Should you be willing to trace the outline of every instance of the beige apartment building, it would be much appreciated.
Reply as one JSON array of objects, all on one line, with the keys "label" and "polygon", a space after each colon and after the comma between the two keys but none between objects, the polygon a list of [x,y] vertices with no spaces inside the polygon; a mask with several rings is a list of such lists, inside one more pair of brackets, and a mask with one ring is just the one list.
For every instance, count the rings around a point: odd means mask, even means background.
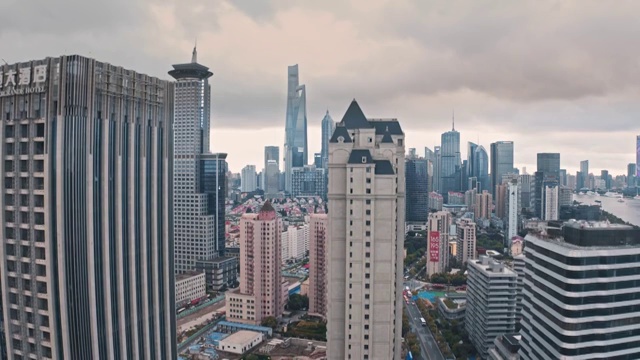
[{"label": "beige apartment building", "polygon": [[328,339],[327,358],[332,359],[361,359],[399,360],[401,355],[402,278],[405,211],[405,153],[404,134],[397,119],[367,119],[355,100],[350,105],[341,122],[337,125],[329,144],[328,226]]},{"label": "beige apartment building", "polygon": [[458,220],[456,224],[457,234],[457,250],[456,255],[459,265],[465,264],[468,260],[477,258],[476,253],[476,224],[471,219],[463,218]]},{"label": "beige apartment building", "polygon": [[450,252],[449,251],[450,229],[452,222],[452,216],[451,212],[445,211],[441,211],[429,214],[428,220],[427,245],[427,261],[426,266],[428,276],[438,273],[443,273],[449,265]]}]

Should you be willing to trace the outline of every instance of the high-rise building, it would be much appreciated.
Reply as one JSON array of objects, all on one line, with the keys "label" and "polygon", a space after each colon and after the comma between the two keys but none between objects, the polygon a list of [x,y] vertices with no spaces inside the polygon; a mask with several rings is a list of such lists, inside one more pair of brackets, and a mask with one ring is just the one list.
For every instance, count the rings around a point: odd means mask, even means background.
[{"label": "high-rise building", "polygon": [[512,238],[518,234],[519,212],[519,203],[518,199],[520,192],[519,187],[520,187],[517,180],[512,180],[506,185],[508,186],[507,193],[507,236],[504,242],[509,242]]},{"label": "high-rise building", "polygon": [[495,186],[495,214],[499,219],[503,219],[506,217],[506,213],[508,194],[507,189],[508,191],[508,186],[505,182]]},{"label": "high-rise building", "polygon": [[583,187],[587,187],[591,189],[588,179],[589,177],[589,160],[584,160],[580,162],[580,173],[582,177],[582,181]]},{"label": "high-rise building", "polygon": [[275,169],[273,168],[270,170],[276,170],[278,174],[276,184],[275,182],[276,187],[273,192],[274,194],[281,190],[279,184],[280,169],[279,146],[265,146],[264,153],[264,166],[262,170],[262,181],[260,184],[262,189],[266,191],[267,186],[266,181],[266,171],[269,161],[272,160],[276,163]]},{"label": "high-rise building", "polygon": [[434,162],[435,160],[435,155],[434,151],[427,147],[425,147],[425,153],[424,158],[427,160]]},{"label": "high-rise building", "polygon": [[475,149],[474,160],[474,176],[478,179],[477,181],[479,182],[478,191],[489,190],[490,186],[489,167],[489,157],[485,148],[481,144]]},{"label": "high-rise building", "polygon": [[640,135],[637,135],[636,142],[636,173],[635,175],[636,179],[640,179]]},{"label": "high-rise building", "polygon": [[173,83],[84,57],[71,55],[0,66],[0,95],[1,183],[0,269],[7,356],[11,359],[176,359],[176,340],[173,230],[173,122],[174,98]]},{"label": "high-rise building", "polygon": [[432,210],[441,211],[443,208],[444,200],[443,196],[438,193],[434,191],[434,192],[429,193],[429,201],[428,199],[429,209]]},{"label": "high-rise building", "polygon": [[305,258],[309,249],[309,224],[302,224],[292,225],[294,224],[288,226],[282,234],[281,248],[282,260],[283,264],[289,261],[299,261]]},{"label": "high-rise building", "polygon": [[555,179],[560,181],[560,153],[537,153],[537,171],[543,173],[545,179]]},{"label": "high-rise building", "polygon": [[257,178],[256,169],[255,165],[246,165],[241,171],[241,192],[251,192],[256,190],[258,186],[257,185]]},{"label": "high-rise building", "polygon": [[328,259],[328,313],[327,334],[328,340],[327,357],[331,359],[400,359],[401,348],[403,253],[405,214],[405,161],[404,134],[398,121],[394,119],[367,119],[354,99],[330,139],[328,214],[329,218]]},{"label": "high-rise building", "polygon": [[491,219],[492,202],[491,195],[488,191],[484,190],[481,194],[476,194],[475,207],[474,211],[475,213],[475,219]]},{"label": "high-rise building", "polygon": [[565,206],[570,206],[572,205],[573,197],[573,190],[567,187],[561,186],[559,188],[559,197],[558,204],[559,208],[561,208]]},{"label": "high-rise building", "polygon": [[429,214],[427,226],[428,231],[427,246],[427,256],[426,271],[429,276],[438,273],[444,273],[449,266],[449,233],[452,222],[452,216],[451,212],[445,211],[440,211]]},{"label": "high-rise building", "polygon": [[313,165],[305,165],[307,166],[294,168],[292,170],[292,179],[291,196],[296,197],[303,197],[318,196],[326,200],[326,187],[325,182],[326,178],[325,173],[325,169],[317,167]]},{"label": "high-rise building", "polygon": [[434,146],[434,163],[433,182],[433,186],[432,191],[438,192],[438,193],[442,194],[442,183],[441,179],[442,175],[441,167],[442,163],[441,150],[440,146]]},{"label": "high-rise building", "polygon": [[501,184],[502,182],[503,175],[514,171],[514,143],[511,141],[497,141],[499,142],[492,143],[490,147],[491,159],[490,163],[491,167],[491,185],[490,189],[494,189],[495,186]]},{"label": "high-rise building", "polygon": [[[512,252],[513,260],[512,264],[513,270],[517,275],[516,294],[516,329],[519,330],[522,317],[523,301],[523,294],[525,274],[525,255],[521,253],[516,255],[516,254]],[[524,239],[520,238],[516,240],[516,241],[521,243],[517,249],[522,249],[522,244]]]},{"label": "high-rise building", "polygon": [[559,216],[559,187],[557,181],[550,180],[543,183],[543,190],[542,215],[542,219],[547,221],[552,220],[558,220]]},{"label": "high-rise building", "polygon": [[543,359],[640,359],[640,343],[637,338],[639,330],[636,322],[637,304],[640,299],[640,286],[635,279],[640,275],[640,230],[630,226],[582,221],[570,221],[561,228],[549,228],[540,232],[529,232],[525,239],[526,264],[523,297],[523,318],[521,322],[522,347],[519,354],[522,360]]},{"label": "high-rise building", "polygon": [[441,194],[446,196],[449,191],[457,191],[461,190],[456,186],[456,172],[459,168],[461,164],[460,145],[460,133],[456,131],[454,125],[451,131],[446,132],[441,135],[441,166],[440,170],[441,184]]},{"label": "high-rise building", "polygon": [[611,179],[608,170],[601,170],[601,175],[600,177],[602,181],[603,179],[604,185],[604,189],[608,190],[609,189],[611,188]]},{"label": "high-rise building", "polygon": [[292,192],[292,174],[293,168],[302,167],[308,164],[307,131],[306,92],[305,85],[300,85],[299,80],[298,65],[288,66],[288,85],[284,150],[285,176],[285,192]]},{"label": "high-rise building", "polygon": [[270,202],[266,201],[258,213],[246,213],[242,215],[240,222],[240,260],[241,268],[240,285],[238,289],[226,292],[227,318],[232,321],[251,324],[260,324],[265,317],[273,316],[277,318],[281,316],[284,309],[283,284],[281,273],[281,250],[283,223]]},{"label": "high-rise building", "polygon": [[568,186],[567,171],[566,169],[560,169],[559,173],[559,177],[560,185],[563,186]]},{"label": "high-rise building", "polygon": [[335,124],[327,109],[327,111],[321,123],[321,137],[322,135],[321,144],[321,150],[322,168],[326,169],[327,168],[329,153],[329,141],[332,135],[335,128]]},{"label": "high-rise building", "polygon": [[[215,216],[208,212],[208,196],[199,190],[203,179],[200,172],[200,160],[202,155],[209,153],[210,113],[210,86],[207,79],[213,75],[207,67],[197,63],[197,55],[195,47],[191,63],[174,65],[174,69],[168,73],[176,79],[174,129],[175,136],[174,147],[174,206],[175,268],[178,273],[195,270],[195,260],[211,258],[224,252],[224,241],[221,249],[214,240],[215,226]],[[194,202],[206,205],[201,207],[193,207]]]},{"label": "high-rise building", "polygon": [[278,163],[274,160],[268,160],[267,165],[265,169],[264,176],[265,180],[265,188],[264,186],[265,197],[270,198],[278,197],[277,196],[279,192],[279,185],[280,173],[278,167]]},{"label": "high-rise building", "polygon": [[475,259],[476,257],[476,224],[470,219],[466,218],[462,218],[457,220],[456,224],[457,238],[456,255],[458,264],[466,264],[468,260]]},{"label": "high-rise building", "polygon": [[328,218],[326,214],[311,214],[309,226],[309,309],[309,313],[319,315],[325,318],[327,315],[327,267],[327,232]]},{"label": "high-rise building", "polygon": [[515,333],[516,293],[517,274],[503,264],[483,255],[477,260],[468,261],[467,299],[465,317],[465,324],[470,340],[483,359],[489,358],[489,351],[493,346],[494,341],[498,336]]},{"label": "high-rise building", "polygon": [[628,187],[632,187],[636,186],[636,177],[635,175],[637,171],[636,171],[638,167],[636,163],[629,163],[627,169],[627,185]]},{"label": "high-rise building", "polygon": [[535,205],[535,177],[527,174],[528,175],[519,175],[520,195],[520,204],[521,210],[528,212],[533,212]]},{"label": "high-rise building", "polygon": [[428,160],[420,158],[406,160],[405,168],[406,190],[406,221],[411,222],[426,223],[429,209],[428,199],[429,201],[428,182]]}]

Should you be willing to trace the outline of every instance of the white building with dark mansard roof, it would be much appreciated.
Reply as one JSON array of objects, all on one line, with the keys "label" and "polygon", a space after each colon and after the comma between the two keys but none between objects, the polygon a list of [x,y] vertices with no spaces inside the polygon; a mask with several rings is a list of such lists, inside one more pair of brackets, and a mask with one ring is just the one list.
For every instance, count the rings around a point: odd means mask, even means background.
[{"label": "white building with dark mansard roof", "polygon": [[400,359],[401,351],[402,304],[401,300],[405,211],[405,162],[404,134],[397,119],[367,119],[355,99],[350,105],[341,122],[337,125],[329,144],[328,227],[328,351],[328,359]]}]

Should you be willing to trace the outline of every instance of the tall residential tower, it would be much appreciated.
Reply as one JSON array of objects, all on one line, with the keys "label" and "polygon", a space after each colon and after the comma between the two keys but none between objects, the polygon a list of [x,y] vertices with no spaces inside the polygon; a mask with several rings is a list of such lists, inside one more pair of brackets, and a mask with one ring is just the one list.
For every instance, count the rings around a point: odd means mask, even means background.
[{"label": "tall residential tower", "polygon": [[401,349],[403,250],[405,211],[404,134],[397,119],[367,119],[355,99],[350,105],[330,140],[329,155],[329,186],[328,287],[328,341],[327,358],[332,359],[400,359]]},{"label": "tall residential tower", "polygon": [[0,268],[7,353],[10,359],[176,359],[176,345],[172,188],[173,177],[173,83],[88,58],[72,55],[0,66],[0,139],[1,203],[0,222]]}]

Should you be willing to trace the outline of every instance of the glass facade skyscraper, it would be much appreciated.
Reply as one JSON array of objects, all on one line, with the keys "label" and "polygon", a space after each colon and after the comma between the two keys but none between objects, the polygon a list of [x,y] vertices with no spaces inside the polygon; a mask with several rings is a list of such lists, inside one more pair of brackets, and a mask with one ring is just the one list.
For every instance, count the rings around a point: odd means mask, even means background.
[{"label": "glass facade skyscraper", "polygon": [[499,142],[492,143],[490,148],[491,156],[491,186],[492,192],[495,192],[495,186],[501,184],[502,182],[503,175],[514,172],[514,143],[511,141],[497,141]]},{"label": "glass facade skyscraper", "polygon": [[460,133],[453,128],[452,130],[444,133],[441,136],[441,165],[440,169],[441,185],[441,194],[446,197],[449,191],[459,191],[457,184],[459,184],[456,174],[461,164],[460,145]]},{"label": "glass facade skyscraper", "polygon": [[406,209],[405,216],[407,222],[419,222],[423,223],[427,221],[428,213],[429,188],[428,179],[428,160],[419,158],[417,159],[407,159],[405,162],[406,199]]},{"label": "glass facade skyscraper", "polygon": [[285,192],[291,192],[292,188],[292,169],[296,167],[302,167],[308,164],[307,131],[306,92],[305,85],[299,85],[299,78],[298,65],[288,66],[288,84],[284,152],[285,174]]},{"label": "glass facade skyscraper", "polygon": [[173,83],[84,57],[72,55],[0,66],[4,79],[0,93],[0,154],[1,160],[0,233],[0,270],[8,356],[13,359],[176,359],[176,339],[173,230]]},{"label": "glass facade skyscraper", "polygon": [[329,149],[329,141],[332,135],[335,128],[335,123],[327,110],[326,114],[322,120],[321,127],[321,134],[322,138],[321,145],[321,163],[323,168],[327,169]]},{"label": "glass facade skyscraper", "polygon": [[560,153],[537,153],[537,171],[544,173],[545,179],[553,179],[560,180]]},{"label": "glass facade skyscraper", "polygon": [[487,152],[483,146],[470,142],[469,141],[468,146],[467,177],[470,178],[476,178],[476,182],[478,184],[478,192],[485,190],[489,190],[489,158]]}]

